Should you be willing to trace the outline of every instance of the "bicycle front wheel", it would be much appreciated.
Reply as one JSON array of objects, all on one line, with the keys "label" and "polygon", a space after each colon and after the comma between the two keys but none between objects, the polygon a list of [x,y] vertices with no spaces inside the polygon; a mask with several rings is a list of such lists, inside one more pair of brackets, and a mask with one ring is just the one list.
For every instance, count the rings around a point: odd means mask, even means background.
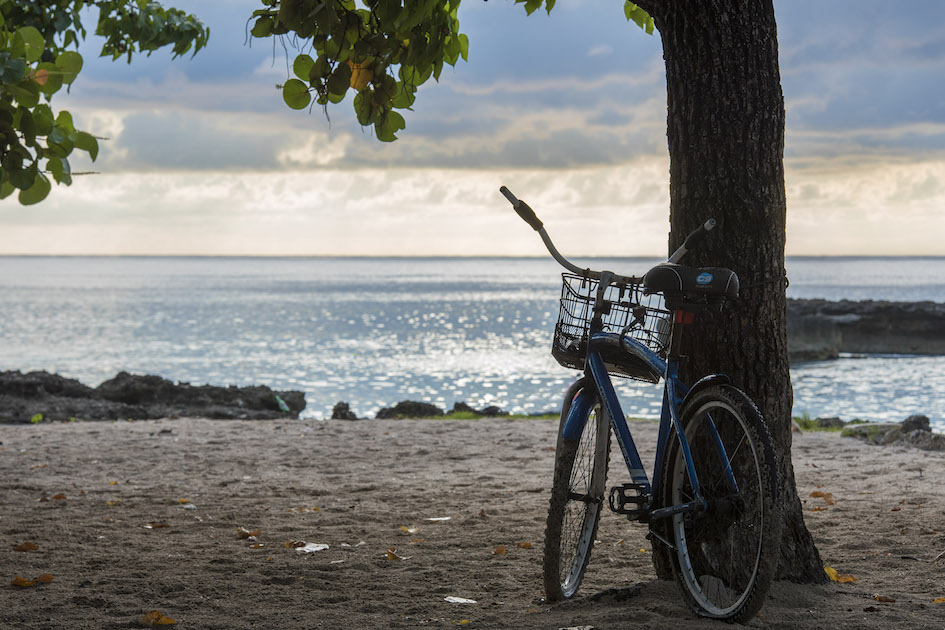
[{"label": "bicycle front wheel", "polygon": [[[558,601],[572,597],[582,581],[592,550],[603,503],[610,444],[610,426],[598,399],[589,407],[580,440],[567,440],[559,435],[556,451],[555,469],[544,544],[544,583],[546,600]],[[564,410],[562,420],[562,428],[568,409]]]},{"label": "bicycle front wheel", "polygon": [[[693,462],[702,497],[707,501],[708,509],[702,512],[675,515],[670,519],[669,528],[676,550],[670,554],[674,573],[689,606],[702,616],[733,621],[746,621],[761,608],[777,567],[781,527],[781,514],[777,502],[778,485],[775,455],[767,428],[757,408],[744,393],[733,387],[722,385],[697,392],[681,411],[681,423],[691,449]],[[662,487],[664,505],[678,505],[694,501],[696,496],[678,440],[672,438],[666,456]]]}]

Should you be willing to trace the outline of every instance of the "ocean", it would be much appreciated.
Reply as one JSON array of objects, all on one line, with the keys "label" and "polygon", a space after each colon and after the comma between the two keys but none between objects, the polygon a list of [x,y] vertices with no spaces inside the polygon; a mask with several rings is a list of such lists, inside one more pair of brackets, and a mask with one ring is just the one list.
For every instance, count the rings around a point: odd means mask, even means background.
[{"label": "ocean", "polygon": [[[550,355],[550,340],[557,314],[560,270],[551,259],[489,258],[222,258],[200,257],[37,257],[0,257],[0,370],[48,370],[94,386],[121,371],[153,374],[192,384],[259,384],[305,391],[308,404],[303,417],[327,418],[336,402],[345,401],[363,418],[405,399],[429,401],[447,410],[460,400],[478,408],[495,404],[510,412],[533,413],[560,409],[561,395],[576,373],[559,366]],[[945,357],[892,355],[849,356],[831,361],[805,363],[792,367],[796,415],[838,416],[846,420],[899,421],[914,413],[927,414],[938,431],[945,431]],[[803,258],[788,258],[789,297],[945,302],[945,258]],[[658,417],[660,387],[621,380],[618,389],[628,415]],[[581,259],[577,263],[640,275],[657,259]]]}]

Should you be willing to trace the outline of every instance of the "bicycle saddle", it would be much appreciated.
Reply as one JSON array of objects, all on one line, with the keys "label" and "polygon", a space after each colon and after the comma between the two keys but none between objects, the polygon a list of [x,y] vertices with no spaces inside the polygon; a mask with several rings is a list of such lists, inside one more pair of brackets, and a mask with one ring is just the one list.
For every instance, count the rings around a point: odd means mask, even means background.
[{"label": "bicycle saddle", "polygon": [[674,310],[678,309],[701,310],[708,308],[719,308],[724,301],[738,297],[739,287],[738,278],[734,271],[723,268],[702,268],[688,267],[670,263],[666,263],[655,266],[644,275],[644,286],[647,293],[663,292],[667,308]]}]

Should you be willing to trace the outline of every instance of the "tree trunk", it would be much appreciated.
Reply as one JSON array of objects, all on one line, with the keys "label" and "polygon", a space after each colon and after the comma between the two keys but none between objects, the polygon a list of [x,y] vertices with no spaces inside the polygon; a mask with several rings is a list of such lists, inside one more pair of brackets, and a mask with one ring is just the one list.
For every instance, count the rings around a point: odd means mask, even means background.
[{"label": "tree trunk", "polygon": [[702,375],[723,371],[757,403],[769,426],[778,456],[785,524],[778,578],[801,582],[825,582],[821,559],[805,524],[791,463],[791,427],[792,393],[787,359],[784,253],[786,209],[783,171],[784,109],[779,73],[776,25],[772,0],[646,0],[636,2],[653,16],[662,39],[667,78],[670,173],[670,252],[706,218],[714,217],[719,223],[700,248],[682,262],[694,266],[720,266],[735,270],[741,282],[741,295],[718,314],[707,315],[686,330],[685,354],[692,357],[684,367],[683,377],[690,382]]}]

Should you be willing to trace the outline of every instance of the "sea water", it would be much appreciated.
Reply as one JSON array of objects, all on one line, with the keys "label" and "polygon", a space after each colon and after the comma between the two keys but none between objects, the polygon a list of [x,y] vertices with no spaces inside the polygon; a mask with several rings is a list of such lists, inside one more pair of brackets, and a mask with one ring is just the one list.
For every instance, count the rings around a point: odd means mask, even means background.
[{"label": "sea water", "polygon": [[[326,418],[337,401],[345,401],[363,418],[404,399],[429,401],[447,409],[461,400],[477,408],[493,404],[511,412],[534,413],[560,409],[561,395],[576,373],[559,366],[549,354],[560,283],[559,268],[549,259],[483,258],[262,258],[150,257],[0,257],[0,370],[48,370],[94,386],[121,371],[155,374],[191,384],[261,384],[306,392],[305,417]],[[837,360],[802,364],[792,367],[796,414],[897,422],[914,413],[928,414],[937,429],[945,432],[945,357],[897,356],[844,356]],[[790,258],[787,263],[790,297],[945,302],[945,258]],[[628,414],[658,417],[660,387],[619,380],[618,389]],[[578,263],[630,274],[644,272],[656,259],[593,259]]]}]

